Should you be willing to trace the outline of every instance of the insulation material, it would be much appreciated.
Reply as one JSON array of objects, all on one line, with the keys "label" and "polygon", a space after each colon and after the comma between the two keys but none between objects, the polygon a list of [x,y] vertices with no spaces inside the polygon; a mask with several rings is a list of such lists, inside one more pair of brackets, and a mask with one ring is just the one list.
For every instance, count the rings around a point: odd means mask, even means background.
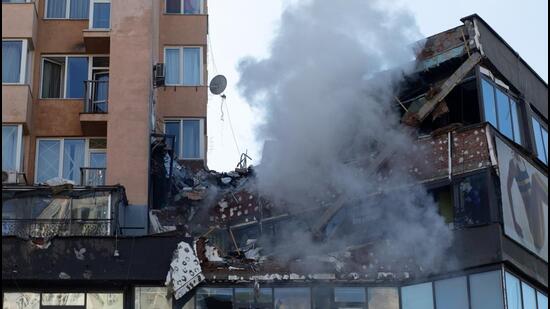
[{"label": "insulation material", "polygon": [[205,279],[198,259],[192,247],[187,242],[180,242],[174,252],[169,271],[166,278],[166,285],[171,286],[174,292],[174,296],[176,300],[180,298],[190,291]]}]

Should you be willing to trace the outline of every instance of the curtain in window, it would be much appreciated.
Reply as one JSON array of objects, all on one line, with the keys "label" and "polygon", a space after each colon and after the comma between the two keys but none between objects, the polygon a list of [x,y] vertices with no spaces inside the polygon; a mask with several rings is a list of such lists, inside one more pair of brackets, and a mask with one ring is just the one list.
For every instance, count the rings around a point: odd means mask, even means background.
[{"label": "curtain in window", "polygon": [[67,57],[67,87],[66,98],[84,98],[84,81],[88,79],[88,57]]},{"label": "curtain in window", "polygon": [[181,84],[180,77],[180,49],[166,49],[165,70],[166,70],[165,83],[170,85],[177,84]]},{"label": "curtain in window", "polygon": [[16,164],[17,144],[17,139],[18,135],[17,134],[18,130],[17,126],[2,126],[2,171],[13,171],[17,170]]},{"label": "curtain in window", "polygon": [[201,0],[185,0],[184,5],[184,13],[187,14],[200,14],[200,8]]},{"label": "curtain in window", "polygon": [[21,59],[22,41],[2,41],[2,83],[18,83],[20,80],[20,71]]},{"label": "curtain in window", "polygon": [[81,139],[70,140],[64,140],[63,168],[63,178],[71,180],[78,184],[80,183],[80,168],[84,166],[84,158],[85,140]]},{"label": "curtain in window", "polygon": [[179,14],[181,13],[181,0],[166,0],[166,13],[170,13]]},{"label": "curtain in window", "polygon": [[46,14],[47,18],[65,18],[66,8],[66,0],[47,0],[47,7]]},{"label": "curtain in window", "polygon": [[56,63],[44,60],[43,72],[42,95],[43,98],[61,98],[61,76],[62,66]]},{"label": "curtain in window", "polygon": [[200,120],[183,120],[183,158],[200,158]]},{"label": "curtain in window", "polygon": [[165,125],[165,134],[175,136],[174,145],[174,154],[179,158],[181,158],[180,151],[180,122],[178,121],[176,122],[166,122]]},{"label": "curtain in window", "polygon": [[88,19],[89,15],[89,0],[71,0],[70,5],[70,13],[69,17],[73,19]]},{"label": "curtain in window", "polygon": [[200,48],[184,48],[184,85],[195,86],[200,84]]},{"label": "curtain in window", "polygon": [[40,140],[38,148],[37,177],[37,182],[42,183],[48,180],[59,176],[59,167],[60,145],[60,140]]}]

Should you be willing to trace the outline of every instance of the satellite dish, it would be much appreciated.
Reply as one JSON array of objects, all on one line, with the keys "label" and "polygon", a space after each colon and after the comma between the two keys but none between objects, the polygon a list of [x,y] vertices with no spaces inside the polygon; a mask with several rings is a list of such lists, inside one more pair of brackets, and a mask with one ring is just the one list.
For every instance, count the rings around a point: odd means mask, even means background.
[{"label": "satellite dish", "polygon": [[210,83],[209,88],[212,94],[217,95],[221,94],[226,89],[227,83],[227,79],[222,75],[217,75],[212,79]]}]

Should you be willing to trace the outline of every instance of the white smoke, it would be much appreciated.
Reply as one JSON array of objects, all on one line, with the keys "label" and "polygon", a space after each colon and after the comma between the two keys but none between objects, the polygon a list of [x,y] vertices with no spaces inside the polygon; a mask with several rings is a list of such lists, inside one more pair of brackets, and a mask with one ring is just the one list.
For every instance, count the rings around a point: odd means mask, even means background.
[{"label": "white smoke", "polygon": [[[322,209],[335,203],[361,206],[360,215],[365,215],[385,240],[378,248],[377,253],[393,261],[414,258],[418,264],[428,267],[439,260],[451,243],[451,233],[438,213],[433,201],[420,185],[412,185],[415,181],[407,171],[410,161],[422,155],[413,151],[413,142],[406,129],[400,125],[394,95],[402,72],[386,73],[388,69],[400,68],[405,72],[410,69],[402,66],[415,58],[410,45],[421,38],[415,20],[408,11],[384,9],[381,1],[363,0],[312,0],[288,7],[282,15],[280,26],[272,44],[269,57],[265,59],[244,59],[239,66],[241,77],[239,85],[241,91],[250,104],[265,111],[265,122],[259,130],[259,139],[273,141],[257,170],[259,190],[280,205],[289,205],[291,212],[317,207]],[[320,245],[300,240],[296,247],[296,255]],[[326,247],[335,247],[336,243],[329,243]]]}]

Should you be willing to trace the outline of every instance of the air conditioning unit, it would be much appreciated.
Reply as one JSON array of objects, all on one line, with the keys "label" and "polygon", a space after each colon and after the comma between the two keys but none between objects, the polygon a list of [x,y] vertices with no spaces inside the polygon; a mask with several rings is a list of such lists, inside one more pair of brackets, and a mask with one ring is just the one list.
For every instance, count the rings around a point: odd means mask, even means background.
[{"label": "air conditioning unit", "polygon": [[153,70],[153,74],[154,86],[157,87],[164,86],[165,84],[165,80],[164,63],[158,63],[154,65]]},{"label": "air conditioning unit", "polygon": [[2,171],[2,184],[18,184],[19,182],[19,173],[15,171]]}]

